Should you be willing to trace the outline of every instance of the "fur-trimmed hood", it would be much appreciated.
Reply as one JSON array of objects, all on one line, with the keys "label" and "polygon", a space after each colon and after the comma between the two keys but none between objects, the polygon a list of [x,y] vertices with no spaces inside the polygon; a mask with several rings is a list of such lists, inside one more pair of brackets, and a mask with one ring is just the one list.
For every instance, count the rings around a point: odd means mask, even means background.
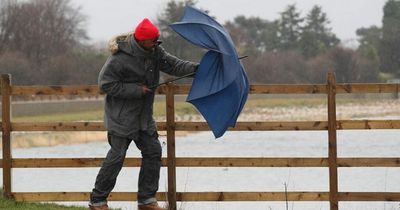
[{"label": "fur-trimmed hood", "polygon": [[[125,33],[116,36],[110,40],[109,45],[109,49],[110,51],[113,55],[120,51],[129,54],[133,56],[154,56],[154,52],[152,51],[147,51],[145,50],[141,47],[139,45],[134,38],[132,33]],[[160,48],[159,45],[158,48]]]},{"label": "fur-trimmed hood", "polygon": [[125,32],[127,33],[120,34],[114,37],[110,40],[108,44],[108,48],[113,55],[119,51],[118,43],[121,42],[127,42],[129,38],[129,36],[133,33],[131,32]]}]

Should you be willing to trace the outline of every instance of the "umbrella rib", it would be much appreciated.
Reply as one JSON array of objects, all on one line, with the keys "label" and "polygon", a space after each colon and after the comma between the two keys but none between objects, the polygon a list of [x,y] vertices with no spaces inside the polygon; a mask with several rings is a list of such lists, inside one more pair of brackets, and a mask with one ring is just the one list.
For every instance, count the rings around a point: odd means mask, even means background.
[{"label": "umbrella rib", "polygon": [[[209,27],[214,29],[224,37],[226,37],[228,42],[232,42],[232,40],[228,37],[230,37],[226,32],[214,26],[205,24],[206,23],[194,22],[177,22],[169,25],[173,28],[174,25],[201,25]],[[229,55],[232,53],[222,52],[220,50],[212,48],[213,49],[209,48],[207,49],[212,50],[223,54],[227,54]],[[184,36],[183,35],[181,36],[190,42],[196,44],[194,45],[198,45],[192,41]],[[233,52],[237,54],[235,48],[232,48]],[[233,43],[230,43],[229,46],[233,46]],[[206,34],[210,39],[210,37],[206,32]],[[174,29],[178,34],[179,32]],[[212,38],[211,40],[213,40]]]}]

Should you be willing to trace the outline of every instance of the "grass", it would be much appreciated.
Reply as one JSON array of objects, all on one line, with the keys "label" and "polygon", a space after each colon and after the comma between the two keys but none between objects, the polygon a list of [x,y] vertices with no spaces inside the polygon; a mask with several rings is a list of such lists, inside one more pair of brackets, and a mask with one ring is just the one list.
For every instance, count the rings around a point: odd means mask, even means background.
[{"label": "grass", "polygon": [[[61,121],[65,122],[76,121],[102,121],[104,112],[103,109],[96,109],[98,110],[80,111],[70,111],[58,112],[47,114],[36,115],[28,116],[19,116],[13,117],[13,122],[56,122]],[[185,102],[180,101],[175,103],[175,114],[178,115],[190,114],[194,114],[198,113],[196,109],[190,104]],[[165,102],[161,101],[155,102],[153,107],[154,109],[154,117],[166,116]]]},{"label": "grass", "polygon": [[[44,114],[28,116],[17,116],[13,117],[13,122],[56,122],[61,121],[65,122],[78,121],[103,121],[103,109],[97,107],[93,110],[81,111],[61,111],[48,114]],[[263,97],[261,98],[251,98],[246,103],[244,111],[262,107],[264,108],[305,106],[310,107],[322,105],[326,105],[327,101],[326,97],[323,96],[319,97],[302,97],[301,95],[289,96],[276,98],[272,97],[268,98]],[[199,115],[199,113],[191,104],[184,101],[175,101],[175,114],[179,116],[192,114]],[[154,110],[154,117],[161,117],[166,115],[165,101],[156,101],[153,106]],[[337,104],[356,103],[364,103],[372,101],[376,101],[376,99],[354,98],[337,98]]]},{"label": "grass", "polygon": [[65,122],[72,121],[99,121],[103,120],[103,110],[93,110],[95,111],[90,111],[70,112],[66,112],[47,114],[28,116],[23,116],[13,117],[13,121],[18,122],[56,122],[61,121]]},{"label": "grass", "polygon": [[[4,192],[0,191],[0,210],[87,210],[88,208],[86,207],[68,206],[49,203],[40,203],[26,202],[16,201],[11,199],[7,199],[3,197],[3,193]],[[112,207],[111,210],[113,210]],[[116,210],[118,209],[113,209]]]},{"label": "grass", "polygon": [[87,210],[87,208],[85,207],[72,207],[54,204],[38,203],[23,202],[19,202],[12,200],[7,199],[2,196],[0,198],[0,210]]}]

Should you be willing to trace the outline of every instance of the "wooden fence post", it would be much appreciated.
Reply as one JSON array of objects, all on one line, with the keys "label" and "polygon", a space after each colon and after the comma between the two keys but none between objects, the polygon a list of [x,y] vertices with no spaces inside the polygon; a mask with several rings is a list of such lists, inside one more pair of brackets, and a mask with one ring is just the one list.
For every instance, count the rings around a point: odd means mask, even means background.
[{"label": "wooden fence post", "polygon": [[167,156],[168,178],[168,200],[169,210],[176,210],[177,206],[176,201],[176,174],[175,139],[175,130],[174,97],[174,84],[167,84],[166,103],[166,112],[167,118],[166,116],[167,122],[166,121],[167,129]]},{"label": "wooden fence post", "polygon": [[3,168],[3,193],[6,198],[12,198],[11,175],[11,167],[12,162],[11,151],[11,105],[10,106],[11,100],[11,95],[10,97],[11,89],[11,76],[8,74],[1,74],[1,83],[2,105],[2,138]]},{"label": "wooden fence post", "polygon": [[337,144],[336,121],[336,80],[335,75],[332,71],[328,73],[327,82],[328,104],[328,126],[329,150],[328,155],[329,169],[330,195],[329,193],[330,203],[330,210],[338,210],[338,187],[337,152]]}]

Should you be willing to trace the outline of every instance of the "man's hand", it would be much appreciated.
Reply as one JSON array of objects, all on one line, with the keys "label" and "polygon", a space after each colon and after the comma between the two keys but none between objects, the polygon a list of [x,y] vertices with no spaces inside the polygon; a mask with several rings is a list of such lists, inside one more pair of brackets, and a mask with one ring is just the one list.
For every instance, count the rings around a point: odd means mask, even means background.
[{"label": "man's hand", "polygon": [[153,90],[144,85],[140,86],[142,87],[142,94],[145,95],[148,93],[154,92],[153,91]]}]

